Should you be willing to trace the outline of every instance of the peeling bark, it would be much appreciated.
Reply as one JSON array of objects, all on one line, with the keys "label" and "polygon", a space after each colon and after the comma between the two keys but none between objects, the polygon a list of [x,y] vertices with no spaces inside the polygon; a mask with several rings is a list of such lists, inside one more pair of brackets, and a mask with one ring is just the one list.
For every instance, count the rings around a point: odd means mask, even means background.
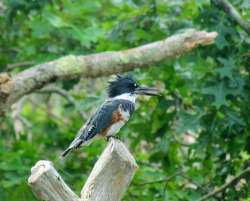
[{"label": "peeling bark", "polygon": [[[69,55],[47,63],[37,65],[26,70],[14,76],[6,83],[2,84],[0,78],[0,112],[4,110],[21,98],[23,96],[43,87],[47,84],[56,81],[56,80],[71,79],[79,77],[91,77],[91,78],[109,75],[128,71],[135,68],[144,67],[148,66],[151,64],[167,59],[175,57],[190,51],[200,45],[208,45],[214,42],[217,35],[217,32],[208,32],[191,29],[186,31],[186,32],[174,35],[164,40],[155,42],[135,48],[123,51],[98,53],[84,56],[77,56]],[[6,94],[6,87],[8,88]]]}]

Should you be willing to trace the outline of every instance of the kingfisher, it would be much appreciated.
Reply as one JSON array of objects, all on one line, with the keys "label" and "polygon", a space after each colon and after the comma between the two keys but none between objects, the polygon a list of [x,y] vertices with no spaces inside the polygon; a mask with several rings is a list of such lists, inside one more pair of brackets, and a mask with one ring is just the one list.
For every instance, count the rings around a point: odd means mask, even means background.
[{"label": "kingfisher", "polygon": [[158,96],[159,94],[156,88],[140,86],[133,78],[131,75],[117,75],[115,80],[109,82],[108,89],[108,98],[104,102],[89,120],[81,128],[78,132],[75,138],[71,143],[67,149],[61,154],[64,158],[69,152],[82,146],[90,144],[94,139],[102,137],[106,138],[108,141],[111,137],[118,138],[116,135],[119,131],[129,119],[135,110],[135,102],[138,95]]}]

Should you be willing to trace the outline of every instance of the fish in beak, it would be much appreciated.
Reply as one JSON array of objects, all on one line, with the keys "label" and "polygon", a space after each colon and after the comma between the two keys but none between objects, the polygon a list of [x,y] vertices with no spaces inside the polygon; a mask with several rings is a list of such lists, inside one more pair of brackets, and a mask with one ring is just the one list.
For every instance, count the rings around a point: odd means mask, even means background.
[{"label": "fish in beak", "polygon": [[136,87],[135,94],[141,95],[156,96],[160,96],[159,92],[156,88],[150,87],[138,87],[137,89]]}]

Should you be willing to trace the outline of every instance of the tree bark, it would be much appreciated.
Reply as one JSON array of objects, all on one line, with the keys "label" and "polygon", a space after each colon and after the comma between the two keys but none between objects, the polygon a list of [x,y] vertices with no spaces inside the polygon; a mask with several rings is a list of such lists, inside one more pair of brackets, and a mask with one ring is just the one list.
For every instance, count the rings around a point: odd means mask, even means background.
[{"label": "tree bark", "polygon": [[43,87],[49,83],[54,82],[57,80],[70,79],[76,78],[81,76],[84,77],[95,77],[106,76],[111,74],[125,72],[135,68],[148,66],[151,64],[167,59],[175,57],[190,51],[200,45],[207,45],[213,43],[217,35],[217,32],[206,32],[192,29],[172,36],[164,40],[155,42],[135,48],[127,50],[114,52],[106,52],[82,56],[74,56],[72,55],[63,57],[53,61],[37,65],[26,70],[10,78],[7,74],[0,74],[0,113],[18,100],[23,96]]},{"label": "tree bark", "polygon": [[81,198],[78,197],[65,183],[61,177],[58,173],[54,168],[51,162],[47,161],[40,161],[33,167],[31,171],[31,175],[28,180],[29,185],[31,186],[32,190],[37,197],[42,200],[51,201],[117,201],[121,200],[123,194],[126,190],[133,177],[135,172],[138,167],[135,160],[126,147],[121,141],[112,138],[97,162],[94,167],[81,192]]}]

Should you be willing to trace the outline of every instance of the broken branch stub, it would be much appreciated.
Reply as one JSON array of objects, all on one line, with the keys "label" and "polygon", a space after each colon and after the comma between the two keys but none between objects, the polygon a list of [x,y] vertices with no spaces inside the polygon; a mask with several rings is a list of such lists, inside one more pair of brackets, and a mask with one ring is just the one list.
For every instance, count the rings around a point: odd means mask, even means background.
[{"label": "broken branch stub", "polygon": [[63,180],[59,174],[55,169],[50,161],[38,161],[36,165],[31,169],[31,175],[28,180],[28,182],[34,193],[39,199],[49,201],[117,201],[121,200],[123,194],[127,189],[133,177],[135,172],[138,167],[133,157],[124,144],[120,141],[112,138],[96,163],[81,192],[81,198],[78,197],[67,185]]}]

